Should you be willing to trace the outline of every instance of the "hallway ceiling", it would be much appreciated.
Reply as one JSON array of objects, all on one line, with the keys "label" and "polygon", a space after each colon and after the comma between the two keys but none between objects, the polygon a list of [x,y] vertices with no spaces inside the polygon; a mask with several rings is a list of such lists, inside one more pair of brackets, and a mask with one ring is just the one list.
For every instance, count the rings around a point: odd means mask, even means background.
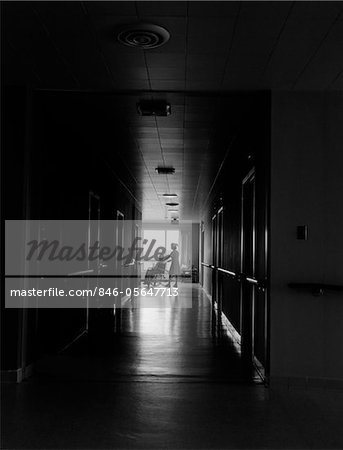
[{"label": "hallway ceiling", "polygon": [[[184,2],[147,1],[129,2],[27,2],[3,2],[3,82],[13,85],[28,84],[36,89],[117,93],[116,105],[121,104],[132,146],[121,155],[130,173],[130,179],[125,181],[133,194],[138,196],[146,216],[165,217],[164,200],[158,195],[170,191],[179,195],[181,218],[195,218],[208,196],[209,190],[219,168],[230,136],[222,140],[223,148],[214,148],[212,137],[218,130],[218,123],[213,127],[219,100],[218,94],[235,91],[288,90],[343,90],[343,2],[214,2],[198,1]],[[171,34],[170,40],[162,47],[145,51],[120,45],[116,40],[115,33],[120,26],[141,21],[153,23],[165,27]],[[148,97],[168,99],[172,106],[172,116],[162,118],[138,117],[135,106],[137,98]],[[170,176],[157,176],[154,171],[156,165],[174,165],[177,174]],[[236,117],[231,106],[228,116]],[[109,121],[114,113],[108,107]]]}]

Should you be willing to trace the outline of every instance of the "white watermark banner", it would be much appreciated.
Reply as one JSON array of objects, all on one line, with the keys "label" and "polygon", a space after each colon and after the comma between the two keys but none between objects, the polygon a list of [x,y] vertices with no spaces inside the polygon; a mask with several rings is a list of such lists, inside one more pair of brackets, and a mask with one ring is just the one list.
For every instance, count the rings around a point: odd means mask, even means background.
[{"label": "white watermark banner", "polygon": [[5,287],[6,308],[71,308],[128,307],[132,306],[127,300],[134,302],[139,306],[149,307],[157,302],[159,306],[174,307],[191,307],[191,302],[180,301],[179,282],[192,282],[192,222],[151,222],[124,220],[46,220],[18,221],[6,220],[5,271],[6,280]]}]

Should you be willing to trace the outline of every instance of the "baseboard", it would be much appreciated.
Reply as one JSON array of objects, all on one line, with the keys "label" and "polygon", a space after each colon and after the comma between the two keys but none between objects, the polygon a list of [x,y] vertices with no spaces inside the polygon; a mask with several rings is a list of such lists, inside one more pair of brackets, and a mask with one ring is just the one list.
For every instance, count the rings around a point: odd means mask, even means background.
[{"label": "baseboard", "polygon": [[310,389],[314,388],[325,389],[343,389],[343,379],[327,378],[314,377],[310,377],[276,376],[271,376],[269,380],[270,386],[272,388],[287,388],[285,389],[293,388],[297,388]]},{"label": "baseboard", "polygon": [[[237,345],[240,349],[241,341],[241,337],[224,312],[222,312],[222,318],[221,316],[222,324],[232,338],[236,346]],[[212,297],[206,290],[203,286],[200,286],[210,301],[212,304]],[[217,310],[217,306],[218,305],[214,304],[215,309]]]},{"label": "baseboard", "polygon": [[19,383],[23,381],[23,372],[22,368],[17,368],[19,369],[5,370],[1,370],[1,383]]},{"label": "baseboard", "polygon": [[227,330],[230,334],[234,341],[236,345],[241,346],[241,336],[237,331],[225,314],[222,311],[222,323],[223,325]]},{"label": "baseboard", "polygon": [[32,363],[23,368],[14,369],[8,370],[1,370],[1,382],[4,383],[20,383],[24,380],[28,378],[33,374],[34,370],[34,363]]},{"label": "baseboard", "polygon": [[212,295],[210,294],[209,293],[200,283],[200,287],[204,292],[207,297],[208,297],[211,302],[212,302]]}]

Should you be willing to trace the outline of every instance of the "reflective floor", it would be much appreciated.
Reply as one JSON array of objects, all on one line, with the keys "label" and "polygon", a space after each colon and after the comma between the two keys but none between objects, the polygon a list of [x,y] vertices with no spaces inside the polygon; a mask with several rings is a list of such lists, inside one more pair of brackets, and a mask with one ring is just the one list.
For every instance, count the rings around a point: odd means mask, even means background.
[{"label": "reflective floor", "polygon": [[198,286],[185,283],[180,285],[179,298],[139,298],[126,304],[119,321],[117,314],[117,334],[84,336],[60,355],[47,357],[40,361],[35,375],[20,385],[5,385],[3,391],[3,442],[2,448],[61,449],[178,448],[342,448],[342,392],[336,391],[306,390],[293,389],[275,391],[267,389],[244,368],[234,342],[224,332],[219,335],[210,302]]},{"label": "reflective floor", "polygon": [[160,381],[175,378],[213,381],[252,382],[252,375],[243,365],[236,347],[228,334],[223,333],[218,337],[218,325],[209,300],[199,286],[188,283],[180,283],[178,296],[157,295],[135,298],[124,303],[122,309],[117,311],[116,325],[117,333],[108,334],[104,333],[100,316],[97,329],[84,337],[57,357],[47,357],[39,362],[35,379],[51,379],[101,381],[129,380],[134,379],[144,380],[153,379]]}]

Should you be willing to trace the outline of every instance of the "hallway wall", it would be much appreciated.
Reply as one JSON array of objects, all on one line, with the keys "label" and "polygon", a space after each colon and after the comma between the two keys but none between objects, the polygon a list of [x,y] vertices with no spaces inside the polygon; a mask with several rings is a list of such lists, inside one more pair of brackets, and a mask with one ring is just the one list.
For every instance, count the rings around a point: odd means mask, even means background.
[{"label": "hallway wall", "polygon": [[[343,335],[343,303],[342,292],[326,292],[324,296],[316,297],[310,293],[291,290],[286,284],[293,282],[343,284],[343,210],[342,203],[343,181],[343,93],[306,93],[274,92],[272,100],[271,206],[271,375],[275,382],[290,383],[304,383],[309,376],[309,382],[322,385],[329,379],[340,379],[343,383]],[[296,240],[296,228],[300,225],[308,225],[309,240]]]},{"label": "hallway wall", "polygon": [[[91,96],[49,92],[36,92],[35,97],[33,144],[31,149],[32,169],[32,188],[34,192],[32,199],[32,218],[80,220],[88,220],[90,191],[100,198],[100,220],[117,220],[117,209],[124,215],[125,221],[140,217],[140,213],[127,185],[130,181],[125,171],[126,169],[118,155],[118,149],[121,144],[118,140],[118,131],[114,126],[108,131],[104,117],[96,108],[92,109]],[[57,310],[40,310],[38,317],[38,332],[40,336],[40,342],[44,342],[42,350],[48,352],[59,350],[72,341],[78,334],[86,329],[86,310],[61,309]],[[98,204],[96,199],[92,218],[96,220]],[[111,133],[111,140],[107,137]],[[110,320],[108,326],[112,326]]]},{"label": "hallway wall", "polygon": [[[1,124],[2,134],[1,139],[2,149],[1,158],[2,166],[7,168],[3,171],[2,184],[2,192],[9,194],[2,196],[1,208],[2,210],[2,217],[6,219],[15,219],[19,220],[24,218],[26,213],[25,196],[25,151],[27,138],[26,134],[27,124],[27,103],[29,96],[27,89],[24,87],[3,87],[1,93]],[[17,376],[16,370],[20,365],[22,342],[21,330],[23,318],[23,311],[15,309],[4,311],[4,296],[1,295],[1,369],[14,371],[10,375]],[[4,230],[2,227],[2,233],[1,238],[4,239]],[[31,319],[33,315],[29,313],[27,315]],[[3,277],[0,283],[4,284]],[[2,262],[4,259],[4,255],[2,255]],[[31,340],[31,335],[27,338]]]},{"label": "hallway wall", "polygon": [[[8,194],[4,198],[3,210],[5,219],[77,219],[88,220],[89,190],[101,197],[101,219],[116,219],[117,209],[124,214],[125,219],[141,218],[140,208],[116,174],[120,171],[125,177],[125,172],[116,154],[116,146],[111,146],[111,154],[116,173],[105,160],[106,148],[106,138],[97,133],[97,123],[94,122],[93,134],[100,136],[96,141],[88,141],[85,133],[87,112],[80,105],[77,97],[47,92],[39,93],[19,87],[5,87],[3,91],[2,113],[3,139],[3,158],[6,165],[3,182]],[[20,381],[25,369],[43,353],[56,352],[72,341],[86,326],[86,311],[79,309],[58,310],[40,309],[23,310],[7,309],[1,303],[2,337],[2,369],[10,372],[11,379]]]},{"label": "hallway wall", "polygon": [[[266,276],[265,241],[267,237],[269,178],[270,126],[270,100],[269,93],[239,95],[236,109],[237,113],[236,129],[232,129],[232,123],[228,120],[224,126],[222,132],[227,134],[226,156],[215,180],[209,201],[203,213],[204,241],[204,262],[214,265],[212,247],[212,217],[223,206],[223,235],[222,268],[239,273],[241,272],[241,219],[242,181],[253,168],[255,168],[256,180],[256,278],[263,281]],[[219,273],[221,290],[222,310],[238,333],[241,333],[242,309],[240,294],[240,282],[227,275]],[[265,347],[265,326],[266,306],[264,293],[256,292],[256,303],[258,310],[259,322],[256,326],[256,351],[261,363],[267,365],[267,351]],[[212,295],[212,269],[204,267],[204,289]],[[233,105],[234,98],[227,101]]]}]

